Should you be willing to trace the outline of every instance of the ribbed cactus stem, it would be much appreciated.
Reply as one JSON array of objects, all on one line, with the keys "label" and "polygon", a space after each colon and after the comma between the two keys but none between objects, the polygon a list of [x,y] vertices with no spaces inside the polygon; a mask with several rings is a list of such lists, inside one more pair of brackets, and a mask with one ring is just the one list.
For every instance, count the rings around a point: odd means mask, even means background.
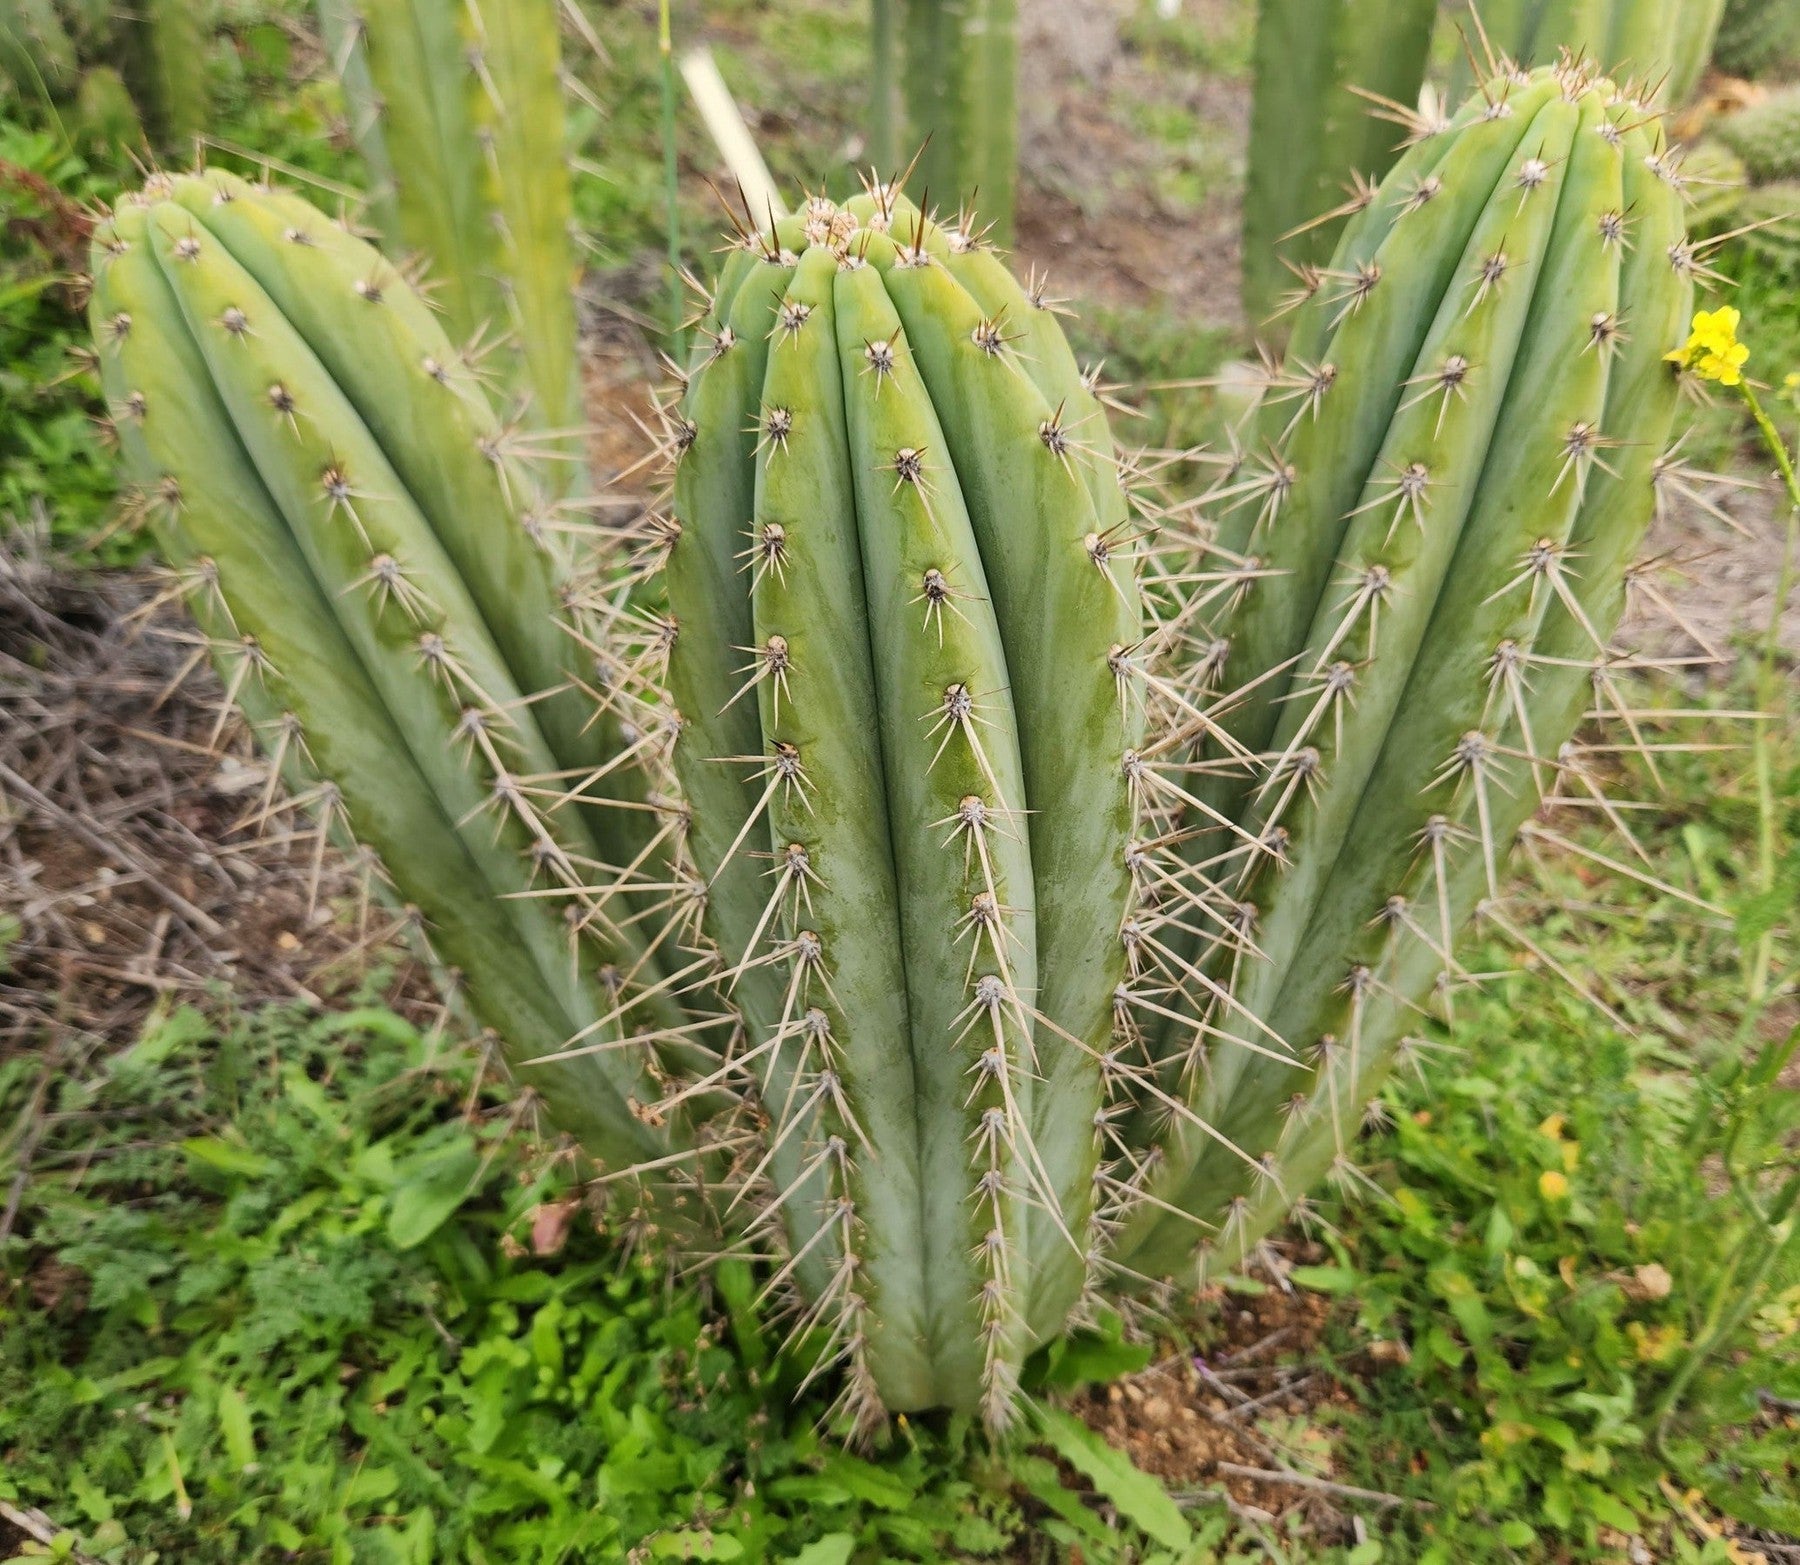
[{"label": "ribbed cactus stem", "polygon": [[[648,1051],[618,1044],[658,1008],[632,999],[655,978],[606,881],[649,830],[627,789],[609,809],[592,778],[616,776],[617,720],[598,722],[574,687],[576,644],[561,632],[555,567],[505,492],[530,480],[505,454],[502,433],[425,305],[378,255],[304,203],[217,173],[155,183],[96,232],[92,316],[108,400],[152,516],[213,622],[231,627],[219,651],[234,692],[254,683],[280,716],[264,740],[318,768],[323,811],[373,850],[479,1018],[502,1035],[523,1082],[538,1088],[599,1158],[622,1167],[669,1153],[671,1131],[640,1116],[659,1091]],[[595,803],[552,811],[538,802],[551,786]],[[613,1047],[542,1065],[577,1041]]]},{"label": "ribbed cactus stem", "polygon": [[1467,42],[1451,72],[1451,97],[1458,101],[1474,84],[1468,54],[1484,74],[1502,58],[1524,68],[1551,64],[1564,52],[1635,85],[1664,104],[1682,105],[1691,95],[1709,61],[1726,0],[1495,0],[1448,13],[1451,23],[1461,29]]},{"label": "ribbed cactus stem", "polygon": [[[695,858],[715,889],[709,912],[728,960],[781,971],[787,1012],[771,1034],[776,1143],[831,1151],[827,1203],[843,1227],[816,1240],[840,1258],[817,1308],[855,1343],[854,1368],[890,1407],[953,1405],[1008,1418],[1024,1353],[1064,1322],[1088,1277],[1101,1072],[1122,960],[1117,934],[1131,893],[1124,852],[1130,809],[1123,764],[1136,730],[1118,685],[1139,633],[1123,507],[1104,424],[1042,296],[1027,296],[974,234],[938,226],[884,189],[842,208],[816,201],[728,265],[696,355],[677,433],[676,527],[667,575],[676,626],[670,688],[683,714],[675,761],[694,811]],[[777,929],[742,860],[752,854],[794,876]],[[797,1252],[811,1238],[776,1177]],[[779,1033],[801,1006],[815,1021],[784,1044]]]},{"label": "ribbed cactus stem", "polygon": [[[1326,1160],[1344,1172],[1361,1108],[1436,979],[1455,983],[1454,940],[1479,901],[1497,907],[1500,863],[1577,720],[1589,669],[1607,657],[1628,554],[1650,516],[1649,468],[1673,418],[1674,378],[1660,356],[1685,317],[1693,259],[1683,246],[1680,196],[1633,100],[1574,69],[1495,85],[1435,158],[1421,149],[1395,172],[1397,202],[1377,202],[1353,227],[1296,340],[1318,357],[1289,362],[1263,427],[1288,466],[1282,486],[1241,497],[1269,545],[1323,535],[1328,569],[1309,573],[1310,613],[1259,616],[1251,604],[1291,593],[1278,574],[1247,581],[1243,619],[1269,628],[1253,647],[1232,639],[1223,670],[1270,692],[1261,715],[1235,714],[1240,738],[1271,755],[1237,817],[1248,841],[1232,891],[1245,913],[1230,1002],[1202,1072],[1187,1073],[1201,1130],[1179,1125],[1152,1190],[1180,1211],[1227,1213],[1208,1250],[1232,1265]],[[1152,1205],[1124,1242],[1127,1263],[1154,1276],[1175,1269],[1193,1245],[1193,1228]],[[1387,290],[1412,304],[1409,327],[1382,315]],[[1261,571],[1292,557],[1286,549],[1257,553]]]},{"label": "ribbed cactus stem", "polygon": [[320,18],[345,91],[350,127],[371,174],[371,212],[390,250],[421,261],[428,290],[454,340],[462,345],[505,343],[497,362],[512,369],[502,379],[525,403],[525,418],[556,463],[548,482],[559,495],[580,488],[583,412],[573,289],[577,278],[556,0],[320,0]]},{"label": "ribbed cactus stem", "polygon": [[905,163],[918,154],[908,187],[915,196],[952,211],[963,202],[980,212],[994,243],[1008,246],[1013,238],[1018,156],[1017,49],[1017,0],[890,0],[897,8],[903,58],[899,88],[904,111],[899,162]]},{"label": "ribbed cactus stem", "polygon": [[120,69],[139,106],[147,129],[155,145],[191,155],[193,138],[206,128],[207,98],[204,85],[208,6],[201,0],[134,0],[117,22]]},{"label": "ribbed cactus stem", "polygon": [[1390,167],[1409,133],[1408,120],[1419,98],[1437,8],[1433,0],[1400,0],[1372,7],[1354,0],[1260,0],[1255,45],[1255,79],[1244,210],[1243,263],[1245,309],[1260,329],[1271,330],[1270,316],[1294,281],[1293,269],[1320,266],[1331,256],[1342,228],[1357,204]]},{"label": "ribbed cactus stem", "polygon": [[146,0],[118,9],[90,0],[0,0],[0,99],[16,96],[26,108],[51,120],[80,147],[116,155],[123,148],[191,152],[194,137],[204,128],[208,102],[206,79],[211,7],[194,0]]},{"label": "ribbed cactus stem", "polygon": [[[1426,127],[1348,221],[1330,266],[1311,272],[1288,352],[1206,494],[1129,508],[1097,381],[1077,368],[1043,279],[1009,274],[975,219],[938,220],[883,184],[842,205],[820,198],[731,246],[665,417],[671,507],[640,526],[643,557],[572,576],[523,454],[420,297],[372,250],[299,201],[223,176],[156,182],[98,231],[93,322],[109,404],[155,523],[237,702],[326,821],[372,849],[471,1006],[554,1116],[671,1222],[758,1254],[812,1366],[864,1431],[887,1411],[947,1407],[1010,1424],[1025,1358],[1104,1296],[1168,1295],[1240,1264],[1316,1177],[1351,1180],[1357,1126],[1412,1030],[1465,981],[1455,946],[1465,923],[1516,936],[1502,858],[1556,786],[1588,703],[1631,709],[1614,636],[1679,388],[1670,363],[1701,267],[1683,229],[1680,169],[1640,98],[1574,61],[1496,78],[1447,124]],[[660,569],[662,593],[634,608],[627,590]]]},{"label": "ribbed cactus stem", "polygon": [[76,86],[80,72],[75,41],[64,21],[57,0],[0,0],[0,80],[27,103],[61,97]]}]

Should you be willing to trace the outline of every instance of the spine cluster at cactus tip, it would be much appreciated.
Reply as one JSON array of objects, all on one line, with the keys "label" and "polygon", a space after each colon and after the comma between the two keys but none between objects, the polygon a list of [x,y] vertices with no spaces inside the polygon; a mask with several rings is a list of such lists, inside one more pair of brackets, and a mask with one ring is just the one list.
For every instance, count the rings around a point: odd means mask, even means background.
[{"label": "spine cluster at cactus tip", "polygon": [[865,1430],[888,1412],[946,1406],[1010,1424],[1027,1356],[1108,1301],[1162,1304],[1246,1259],[1319,1177],[1353,1178],[1353,1140],[1394,1060],[1467,980],[1456,944],[1465,923],[1529,940],[1508,906],[1503,858],[1583,762],[1576,729],[1590,708],[1631,707],[1615,633],[1669,435],[1698,254],[1683,230],[1680,164],[1636,94],[1572,62],[1501,76],[1414,142],[1351,214],[1330,262],[1303,269],[1290,346],[1231,448],[1158,470],[1214,473],[1203,492],[1166,492],[1114,451],[1107,388],[1074,358],[1045,278],[1011,272],[973,218],[938,219],[884,184],[739,231],[694,323],[694,348],[662,410],[670,484],[633,529],[596,528],[579,561],[473,371],[405,280],[372,249],[295,198],[220,175],[155,182],[96,232],[92,318],[110,408],[151,516],[229,684],[298,794],[364,847],[477,1021],[497,1032],[519,1077],[593,1157],[618,1210],[700,1248],[755,1258],[803,1359]]}]

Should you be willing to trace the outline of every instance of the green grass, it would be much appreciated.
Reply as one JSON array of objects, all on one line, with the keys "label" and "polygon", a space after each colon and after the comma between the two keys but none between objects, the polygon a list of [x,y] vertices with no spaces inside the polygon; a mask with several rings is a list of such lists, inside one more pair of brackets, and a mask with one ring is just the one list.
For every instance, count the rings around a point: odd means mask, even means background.
[{"label": "green grass", "polygon": [[156,1019],[129,1049],[16,1059],[0,1069],[0,1099],[15,1148],[34,1108],[49,1116],[17,1227],[0,1256],[10,1281],[0,1299],[0,1497],[43,1506],[103,1559],[410,1561],[618,1561],[640,1546],[653,1558],[846,1560],[854,1546],[888,1559],[992,1558],[1022,1521],[1006,1481],[962,1471],[969,1433],[960,1427],[915,1430],[874,1465],[848,1455],[812,1429],[821,1405],[788,1406],[791,1383],[763,1346],[774,1329],[751,1312],[745,1278],[729,1278],[713,1307],[646,1249],[630,1255],[577,1211],[554,1257],[531,1256],[532,1224],[566,1191],[558,1163],[530,1156],[510,1110],[476,1086],[472,1051],[441,1053],[391,1012],[359,1007],[335,1015],[280,1009],[210,1021],[184,1009]]},{"label": "green grass", "polygon": [[[70,249],[57,253],[46,246],[69,244],[68,210],[26,182],[41,178],[72,201],[86,201],[111,192],[79,156],[65,150],[49,132],[29,131],[0,119],[0,208],[7,216],[0,224],[0,520],[50,521],[60,541],[80,545],[98,535],[113,509],[114,469],[94,421],[100,407],[72,351],[85,343],[68,274]],[[102,555],[116,559],[134,552],[133,546],[116,544]]]}]

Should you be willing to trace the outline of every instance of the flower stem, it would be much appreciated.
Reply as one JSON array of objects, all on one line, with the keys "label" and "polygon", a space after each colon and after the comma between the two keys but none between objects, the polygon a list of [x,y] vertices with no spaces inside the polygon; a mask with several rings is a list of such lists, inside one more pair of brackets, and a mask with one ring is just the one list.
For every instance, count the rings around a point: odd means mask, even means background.
[{"label": "flower stem", "polygon": [[[1775,462],[1789,501],[1784,549],[1756,674],[1756,705],[1766,720],[1755,724],[1752,756],[1758,804],[1758,888],[1766,895],[1775,884],[1779,814],[1774,785],[1775,745],[1781,726],[1775,720],[1775,708],[1782,697],[1776,669],[1783,612],[1794,583],[1797,546],[1800,541],[1800,482],[1787,446],[1749,381],[1742,383],[1741,394],[1762,439]],[[1774,949],[1772,929],[1761,934],[1750,957],[1747,986],[1752,1003],[1765,999]]]}]

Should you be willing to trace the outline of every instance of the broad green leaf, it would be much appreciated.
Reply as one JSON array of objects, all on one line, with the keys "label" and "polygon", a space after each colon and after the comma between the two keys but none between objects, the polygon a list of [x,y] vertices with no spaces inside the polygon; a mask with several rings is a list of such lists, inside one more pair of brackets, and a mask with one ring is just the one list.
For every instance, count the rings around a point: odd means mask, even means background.
[{"label": "broad green leaf", "polygon": [[1356,1271],[1348,1267],[1315,1265],[1294,1267],[1288,1274],[1291,1282],[1313,1291],[1329,1294],[1342,1294],[1354,1291],[1362,1279]]},{"label": "broad green leaf", "polygon": [[237,1388],[227,1386],[220,1389],[217,1400],[217,1415],[228,1458],[240,1472],[253,1467],[257,1460],[251,1417],[246,1399]]},{"label": "broad green leaf", "polygon": [[696,1529],[684,1529],[679,1531],[661,1533],[650,1542],[650,1554],[657,1558],[704,1561],[708,1560],[727,1561],[741,1559],[744,1553],[743,1545],[729,1536]]},{"label": "broad green leaf", "polygon": [[1090,1383],[1110,1381],[1141,1370],[1150,1362],[1155,1345],[1148,1342],[1127,1342],[1112,1334],[1085,1332],[1063,1340],[1052,1349],[1040,1383],[1047,1387],[1067,1388]]},{"label": "broad green leaf", "polygon": [[453,1215],[467,1197],[480,1164],[474,1145],[466,1139],[403,1170],[392,1198],[386,1226],[389,1240],[399,1249],[410,1249],[424,1242]]},{"label": "broad green leaf", "polygon": [[1079,1421],[1060,1409],[1039,1409],[1035,1417],[1041,1435],[1055,1453],[1084,1475],[1124,1518],[1156,1542],[1176,1550],[1192,1548],[1194,1538],[1180,1510],[1161,1484]]},{"label": "broad green leaf", "polygon": [[265,1176],[274,1166],[271,1161],[242,1144],[217,1137],[201,1137],[184,1140],[181,1144],[182,1151],[194,1161],[219,1172],[255,1179]]},{"label": "broad green leaf", "polygon": [[788,1565],[847,1565],[856,1546],[855,1535],[835,1532],[808,1545],[798,1554],[792,1557]]}]

